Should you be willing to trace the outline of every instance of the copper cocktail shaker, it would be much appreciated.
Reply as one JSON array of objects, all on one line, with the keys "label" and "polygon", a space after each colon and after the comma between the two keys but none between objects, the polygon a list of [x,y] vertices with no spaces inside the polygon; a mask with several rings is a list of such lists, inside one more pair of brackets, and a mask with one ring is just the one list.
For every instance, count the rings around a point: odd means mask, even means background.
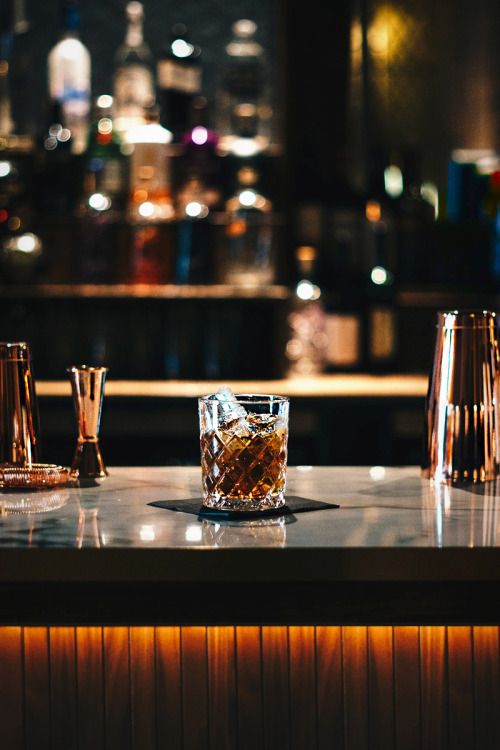
[{"label": "copper cocktail shaker", "polygon": [[433,367],[430,375],[426,406],[422,475],[441,482],[482,482],[493,479],[499,475],[499,422],[498,399],[499,349],[496,316],[494,312],[484,310],[454,311],[438,312],[436,341]]},{"label": "copper cocktail shaker", "polygon": [[0,342],[0,465],[28,466],[39,461],[39,420],[33,373],[31,351],[29,344],[25,342]]}]

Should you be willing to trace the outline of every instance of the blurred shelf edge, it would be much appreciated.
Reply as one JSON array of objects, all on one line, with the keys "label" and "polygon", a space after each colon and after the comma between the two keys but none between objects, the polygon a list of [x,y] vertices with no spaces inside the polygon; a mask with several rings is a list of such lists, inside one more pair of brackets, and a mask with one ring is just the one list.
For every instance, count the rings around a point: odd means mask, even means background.
[{"label": "blurred shelf edge", "polygon": [[[396,375],[340,374],[342,375],[325,375],[302,379],[279,379],[263,381],[231,380],[226,383],[237,393],[271,393],[300,398],[422,398],[426,396],[428,380],[427,376],[410,374]],[[176,380],[162,381],[110,380],[106,384],[105,396],[110,397],[165,398],[194,398],[214,392],[220,387],[222,381],[180,381]],[[70,381],[36,381],[37,395],[44,397],[71,397]]]},{"label": "blurred shelf edge", "polygon": [[491,305],[496,306],[500,305],[500,297],[498,292],[490,290],[467,290],[458,287],[454,289],[444,288],[417,288],[409,287],[399,289],[396,295],[396,302],[398,306],[402,308],[409,307],[426,307],[430,308],[443,309],[447,307],[454,308],[458,306],[472,308],[477,307],[482,309],[486,305]]},{"label": "blurred shelf edge", "polygon": [[141,299],[274,299],[285,300],[289,298],[290,292],[288,287],[280,285],[252,286],[217,284],[183,285],[174,284],[35,284],[31,285],[12,285],[0,287],[0,296],[7,299],[32,298],[48,299],[57,298],[99,298],[128,299],[132,298]]}]

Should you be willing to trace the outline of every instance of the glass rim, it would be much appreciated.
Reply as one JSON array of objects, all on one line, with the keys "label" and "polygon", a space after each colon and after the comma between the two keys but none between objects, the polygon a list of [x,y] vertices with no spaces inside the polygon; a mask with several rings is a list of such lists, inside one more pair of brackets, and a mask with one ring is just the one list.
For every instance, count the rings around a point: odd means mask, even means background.
[{"label": "glass rim", "polygon": [[81,372],[79,371],[86,372],[109,372],[109,368],[105,366],[94,366],[84,364],[80,365],[75,365],[67,367],[66,370],[68,373]]},{"label": "glass rim", "polygon": [[463,309],[456,309],[438,310],[437,315],[436,327],[450,330],[463,329],[488,329],[497,323],[497,313],[493,310],[482,308],[465,308]]},{"label": "glass rim", "polygon": [[211,394],[199,397],[199,401],[207,404],[218,403],[230,403],[236,401],[240,404],[253,404],[286,403],[291,400],[288,396],[269,394],[254,394],[236,393],[231,396],[232,397],[214,394]]}]

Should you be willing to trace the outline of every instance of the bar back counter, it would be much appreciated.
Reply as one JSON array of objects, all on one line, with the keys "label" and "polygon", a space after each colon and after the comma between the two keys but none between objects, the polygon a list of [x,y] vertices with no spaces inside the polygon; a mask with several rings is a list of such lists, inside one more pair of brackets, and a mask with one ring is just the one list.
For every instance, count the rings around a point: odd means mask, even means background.
[{"label": "bar back counter", "polygon": [[287,494],[339,505],[331,508],[244,521],[227,521],[150,505],[200,498],[200,472],[196,467],[111,468],[109,478],[91,487],[1,494],[0,587],[2,597],[0,639],[0,714],[5,748],[369,748],[497,748],[500,744],[499,595],[500,573],[500,492],[496,483],[455,487],[433,484],[421,478],[417,467],[290,467]]}]

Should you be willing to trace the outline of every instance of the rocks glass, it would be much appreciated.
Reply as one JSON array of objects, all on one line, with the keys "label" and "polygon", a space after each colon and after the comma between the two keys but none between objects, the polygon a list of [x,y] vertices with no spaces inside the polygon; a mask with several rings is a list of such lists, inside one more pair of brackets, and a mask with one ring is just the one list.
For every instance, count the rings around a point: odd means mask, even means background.
[{"label": "rocks glass", "polygon": [[203,504],[209,508],[228,511],[263,511],[278,508],[284,505],[287,455],[289,402],[287,397],[271,395],[235,395],[228,389],[222,389],[217,393],[199,399],[201,461],[203,492]]}]

